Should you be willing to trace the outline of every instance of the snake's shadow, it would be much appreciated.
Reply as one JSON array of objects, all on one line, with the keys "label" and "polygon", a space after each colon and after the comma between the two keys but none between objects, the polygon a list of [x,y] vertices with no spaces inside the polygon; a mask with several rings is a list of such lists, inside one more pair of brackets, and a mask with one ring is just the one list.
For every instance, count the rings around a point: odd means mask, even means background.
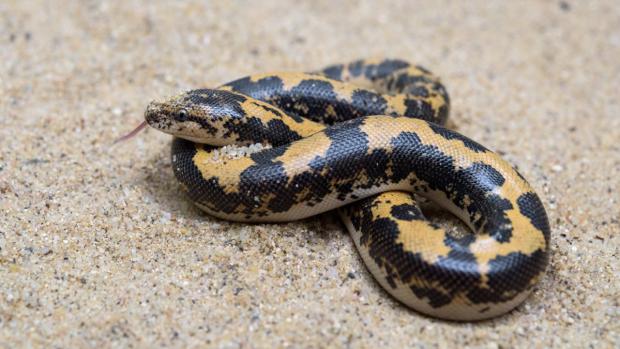
[{"label": "snake's shadow", "polygon": [[169,153],[170,145],[163,147],[164,151],[148,159],[145,171],[141,172],[135,182],[141,187],[142,191],[148,199],[161,207],[163,211],[172,215],[189,219],[200,219],[207,216],[189,201],[182,189],[181,185],[176,179],[173,173]]}]

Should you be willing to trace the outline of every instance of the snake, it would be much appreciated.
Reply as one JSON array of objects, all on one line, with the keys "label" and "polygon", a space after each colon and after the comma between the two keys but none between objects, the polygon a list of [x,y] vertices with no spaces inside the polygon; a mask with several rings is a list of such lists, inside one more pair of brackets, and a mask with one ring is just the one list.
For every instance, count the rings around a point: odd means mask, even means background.
[{"label": "snake", "polygon": [[[523,176],[499,155],[458,132],[445,127],[450,108],[449,95],[439,78],[423,67],[398,59],[368,59],[333,65],[311,72],[281,72],[250,75],[216,87],[190,90],[147,104],[143,124],[172,135],[171,159],[174,175],[191,201],[207,214],[230,221],[251,223],[295,221],[337,209],[366,267],[383,289],[405,305],[423,314],[441,319],[465,321],[488,319],[508,312],[524,301],[544,274],[548,262],[550,231],[547,215],[541,200]],[[430,201],[460,219],[472,231],[460,235],[428,219],[422,210],[424,201]]]}]

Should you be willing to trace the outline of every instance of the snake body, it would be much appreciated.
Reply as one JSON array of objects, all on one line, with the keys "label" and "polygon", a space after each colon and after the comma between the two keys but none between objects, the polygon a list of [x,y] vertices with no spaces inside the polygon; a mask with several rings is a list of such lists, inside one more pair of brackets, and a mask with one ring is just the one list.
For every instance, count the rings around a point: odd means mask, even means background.
[{"label": "snake body", "polygon": [[[331,66],[314,73],[281,73],[254,75],[225,84],[216,89],[201,89],[185,92],[162,102],[154,101],[147,107],[145,118],[150,126],[173,135],[172,160],[175,175],[195,204],[210,215],[229,220],[247,222],[272,222],[297,220],[337,208],[368,268],[383,288],[403,303],[425,314],[446,319],[465,320],[485,319],[507,312],[523,301],[543,274],[547,263],[550,230],[545,210],[536,193],[518,172],[496,154],[461,134],[443,127],[449,112],[449,100],[445,88],[429,71],[400,60],[361,61]],[[475,234],[457,236],[428,221],[419,207],[414,194],[427,198],[454,214],[470,227]],[[242,156],[220,157],[218,147],[235,144],[239,146],[262,145],[262,149]]]}]

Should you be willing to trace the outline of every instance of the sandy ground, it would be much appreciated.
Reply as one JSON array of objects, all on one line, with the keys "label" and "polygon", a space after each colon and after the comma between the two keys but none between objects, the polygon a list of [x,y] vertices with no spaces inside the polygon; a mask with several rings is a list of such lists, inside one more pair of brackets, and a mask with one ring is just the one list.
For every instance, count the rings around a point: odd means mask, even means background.
[{"label": "sandy ground", "polygon": [[[518,347],[620,347],[619,269],[620,99],[620,7],[616,1],[412,2],[304,1],[294,5],[273,1],[250,2],[10,1],[0,2],[0,347],[40,346],[51,347],[171,346],[262,347]],[[531,182],[547,207],[553,232],[551,260],[546,277],[522,306],[495,320],[477,323],[453,323],[427,318],[402,306],[383,292],[366,270],[344,228],[332,213],[297,223],[277,225],[244,225],[215,220],[195,209],[180,191],[169,165],[169,137],[151,130],[114,147],[110,142],[139,123],[147,102],[192,87],[212,86],[250,73],[279,70],[306,70],[371,56],[398,57],[421,63],[442,77],[452,97],[452,127],[506,156]]]}]

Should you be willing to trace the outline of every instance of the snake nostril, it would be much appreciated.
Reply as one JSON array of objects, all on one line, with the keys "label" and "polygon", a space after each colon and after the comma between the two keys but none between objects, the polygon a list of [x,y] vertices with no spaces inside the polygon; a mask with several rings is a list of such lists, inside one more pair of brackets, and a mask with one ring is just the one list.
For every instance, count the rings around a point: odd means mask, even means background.
[{"label": "snake nostril", "polygon": [[160,117],[160,110],[161,112],[160,104],[156,102],[152,102],[147,105],[144,116],[146,121],[151,125],[159,121]]}]

